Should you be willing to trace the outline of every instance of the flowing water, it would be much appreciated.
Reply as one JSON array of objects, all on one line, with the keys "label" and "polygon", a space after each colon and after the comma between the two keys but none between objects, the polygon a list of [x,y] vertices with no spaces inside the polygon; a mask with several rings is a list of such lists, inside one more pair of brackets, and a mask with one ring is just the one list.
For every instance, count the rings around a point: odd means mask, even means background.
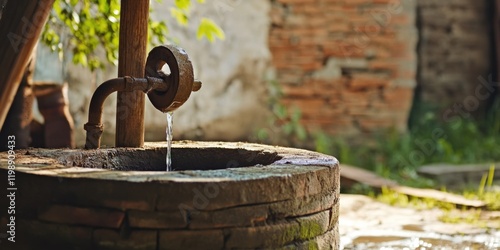
[{"label": "flowing water", "polygon": [[167,145],[166,164],[166,171],[170,171],[172,170],[171,161],[171,149],[173,133],[173,112],[167,112],[167,118],[166,135]]}]

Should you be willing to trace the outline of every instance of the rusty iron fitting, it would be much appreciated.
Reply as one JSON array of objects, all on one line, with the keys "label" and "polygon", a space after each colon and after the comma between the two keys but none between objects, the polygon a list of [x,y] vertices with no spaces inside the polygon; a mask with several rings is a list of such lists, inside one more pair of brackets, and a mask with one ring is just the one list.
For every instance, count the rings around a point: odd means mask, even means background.
[{"label": "rusty iron fitting", "polygon": [[87,131],[85,149],[96,149],[100,147],[101,136],[103,132],[104,128],[102,124],[90,124],[88,123],[84,125],[84,129]]},{"label": "rusty iron fitting", "polygon": [[[153,48],[148,55],[145,70],[145,76],[148,77],[162,78],[167,84],[167,89],[155,89],[148,92],[148,97],[155,108],[163,112],[167,112],[174,111],[187,101],[192,91],[198,91],[201,87],[201,82],[194,80],[193,66],[187,54],[184,50],[173,45],[164,45]],[[165,63],[169,66],[171,74],[165,75],[161,70]]]},{"label": "rusty iron fitting", "polygon": [[87,136],[85,148],[88,149],[94,149],[100,147],[101,136],[103,131],[102,118],[103,105],[106,98],[112,93],[118,91],[141,91],[145,93],[158,89],[158,90],[165,91],[169,89],[169,83],[164,80],[165,79],[155,77],[137,78],[126,76],[125,77],[115,78],[107,81],[103,83],[97,88],[92,97],[89,106],[88,123],[84,125],[84,128],[87,132]]}]

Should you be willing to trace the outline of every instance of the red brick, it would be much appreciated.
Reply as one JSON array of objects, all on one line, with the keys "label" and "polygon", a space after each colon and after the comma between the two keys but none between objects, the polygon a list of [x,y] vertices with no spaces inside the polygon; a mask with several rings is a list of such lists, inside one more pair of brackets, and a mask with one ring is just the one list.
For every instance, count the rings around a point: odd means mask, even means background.
[{"label": "red brick", "polygon": [[383,78],[375,74],[358,74],[354,76],[353,76],[352,80],[349,83],[349,88],[355,90],[357,90],[369,88],[376,88],[385,87],[389,85],[390,80],[388,79]]},{"label": "red brick", "polygon": [[398,68],[398,63],[393,60],[387,59],[379,60],[381,59],[376,59],[369,62],[369,68],[373,70],[380,71],[380,70],[393,72],[397,72]]},{"label": "red brick", "polygon": [[[316,0],[277,0],[278,6],[285,5],[292,11],[287,12],[282,8],[272,13],[287,22],[281,27],[272,27],[270,34],[269,41],[278,81],[283,84],[294,83],[283,87],[286,105],[299,107],[302,111],[302,122],[308,127],[320,127],[326,131],[357,134],[381,126],[392,126],[395,122],[398,128],[406,125],[405,119],[411,104],[413,89],[399,90],[394,85],[402,80],[415,78],[415,69],[400,65],[414,65],[416,58],[413,46],[415,37],[408,35],[408,28],[414,28],[413,20],[410,12],[392,13],[388,24],[379,24],[371,14],[374,9],[387,11],[392,0],[348,0],[338,1]],[[325,70],[325,62],[330,62],[331,58],[337,64],[333,66],[338,73],[331,75],[339,78],[326,81],[314,78],[318,70]],[[353,68],[345,60],[360,59],[368,62],[367,66]],[[374,119],[371,114],[380,114],[386,111],[395,115],[386,117],[386,121],[379,117]],[[354,124],[360,124],[359,128]]]}]

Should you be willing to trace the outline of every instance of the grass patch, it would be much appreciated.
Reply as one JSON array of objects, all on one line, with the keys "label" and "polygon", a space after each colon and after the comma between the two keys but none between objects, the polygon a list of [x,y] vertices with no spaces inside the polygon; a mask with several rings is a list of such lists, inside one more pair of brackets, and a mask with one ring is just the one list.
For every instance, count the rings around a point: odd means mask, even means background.
[{"label": "grass patch", "polygon": [[437,208],[445,210],[449,210],[456,209],[455,204],[449,203],[434,199],[429,198],[425,198],[413,197],[394,191],[388,188],[382,188],[380,193],[372,197],[381,202],[392,206],[405,207],[409,207],[414,208],[418,210],[425,210],[430,209]]},{"label": "grass patch", "polygon": [[495,169],[495,166],[492,164],[490,167],[488,174],[484,174],[482,178],[479,186],[477,190],[468,190],[464,191],[463,195],[467,198],[472,199],[476,199],[484,201],[487,205],[487,209],[492,210],[500,210],[500,191],[494,189],[493,185]]},{"label": "grass patch", "polygon": [[[379,194],[370,196],[380,202],[393,206],[409,208],[413,208],[419,210],[439,209],[444,213],[438,218],[441,222],[454,224],[465,223],[474,225],[478,227],[487,228],[500,229],[500,218],[490,218],[486,215],[490,212],[479,209],[457,208],[456,204],[441,201],[436,199],[412,197],[404,194],[399,193],[388,188],[383,188]],[[485,192],[485,194],[489,194],[492,192]]]}]

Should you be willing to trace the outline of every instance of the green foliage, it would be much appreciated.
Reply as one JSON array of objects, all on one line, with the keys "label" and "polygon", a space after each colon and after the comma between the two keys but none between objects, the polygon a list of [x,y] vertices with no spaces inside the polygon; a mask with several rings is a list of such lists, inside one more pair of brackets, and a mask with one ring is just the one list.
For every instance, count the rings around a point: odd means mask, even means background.
[{"label": "green foliage", "polygon": [[269,96],[269,100],[268,102],[269,108],[272,112],[268,122],[268,126],[266,128],[262,128],[257,131],[257,140],[262,143],[290,146],[303,147],[305,143],[303,142],[310,140],[311,135],[300,122],[301,118],[301,111],[296,107],[292,107],[290,108],[286,106],[281,102],[283,95],[280,85],[275,81],[269,81],[268,88]]},{"label": "green foliage", "polygon": [[[209,42],[214,42],[216,38],[223,40],[225,39],[225,34],[223,30],[214,22],[210,19],[206,18],[202,18],[198,25],[197,34],[197,39],[201,40],[205,37]],[[175,7],[171,7],[171,15],[176,19],[179,24],[186,26],[189,22],[190,10],[192,6],[191,0],[175,0]],[[196,0],[197,3],[201,4],[205,3],[205,0]]]},{"label": "green foliage", "polygon": [[433,187],[433,182],[417,175],[416,169],[422,165],[439,162],[458,164],[475,163],[485,163],[500,160],[500,138],[499,134],[500,128],[499,124],[500,118],[499,112],[493,112],[484,125],[471,119],[461,119],[450,122],[440,122],[434,114],[428,113],[406,133],[402,133],[393,129],[389,129],[382,131],[375,136],[375,143],[353,144],[348,144],[341,138],[337,138],[325,135],[316,136],[316,149],[321,152],[336,156],[341,162],[371,170],[382,176],[395,180],[406,185],[421,187]]},{"label": "green foliage", "polygon": [[[73,63],[88,67],[92,70],[103,68],[105,64],[98,55],[98,49],[103,47],[107,62],[117,65],[118,59],[119,29],[120,7],[119,0],[55,0],[51,14],[42,34],[42,41],[54,51],[58,51],[61,60],[65,51],[71,50],[73,55],[72,59]],[[154,21],[149,19],[149,33],[148,40],[151,46],[155,46],[157,42],[163,44],[167,42],[168,26],[164,21]],[[224,32],[211,20],[203,18],[198,27],[197,38],[201,39],[205,37],[212,42],[217,38],[224,39]],[[192,4],[191,0],[175,0],[175,6],[171,10],[172,16],[182,25],[186,25],[189,20],[189,15]],[[67,34],[71,34],[70,37],[61,37],[61,34]],[[203,3],[205,0],[197,0],[198,3]]]},{"label": "green foliage", "polygon": [[464,196],[470,199],[478,199],[484,201],[487,205],[488,210],[500,210],[500,190],[494,190],[493,186],[495,167],[493,164],[490,167],[488,174],[484,174],[477,190],[470,190],[464,192]]},{"label": "green foliage", "polygon": [[475,225],[481,227],[486,227],[486,222],[482,220],[481,216],[482,212],[481,210],[446,210],[448,211],[444,211],[443,215],[439,217],[439,220],[443,222],[453,224],[466,223]]},{"label": "green foliage", "polygon": [[204,36],[205,37],[211,42],[215,41],[216,36],[217,37],[222,40],[226,39],[225,38],[225,35],[221,28],[220,28],[211,20],[206,18],[202,18],[201,22],[198,28],[197,34],[197,38],[201,40]]},{"label": "green foliage", "polygon": [[[52,49],[58,51],[61,59],[64,52],[68,48],[72,49],[73,55],[73,62],[88,67],[92,70],[103,67],[101,60],[93,53],[100,44],[105,44],[104,48],[107,60],[116,64],[117,60],[118,41],[119,23],[119,7],[118,0],[110,1],[100,0],[72,1],[64,0],[56,0],[47,24],[42,35],[42,41]],[[61,39],[60,35],[62,30],[67,30],[72,36],[67,39]]]},{"label": "green foliage", "polygon": [[188,24],[188,16],[187,11],[177,8],[172,8],[171,11],[171,15],[176,18],[177,22],[180,24],[184,25],[184,26]]}]

